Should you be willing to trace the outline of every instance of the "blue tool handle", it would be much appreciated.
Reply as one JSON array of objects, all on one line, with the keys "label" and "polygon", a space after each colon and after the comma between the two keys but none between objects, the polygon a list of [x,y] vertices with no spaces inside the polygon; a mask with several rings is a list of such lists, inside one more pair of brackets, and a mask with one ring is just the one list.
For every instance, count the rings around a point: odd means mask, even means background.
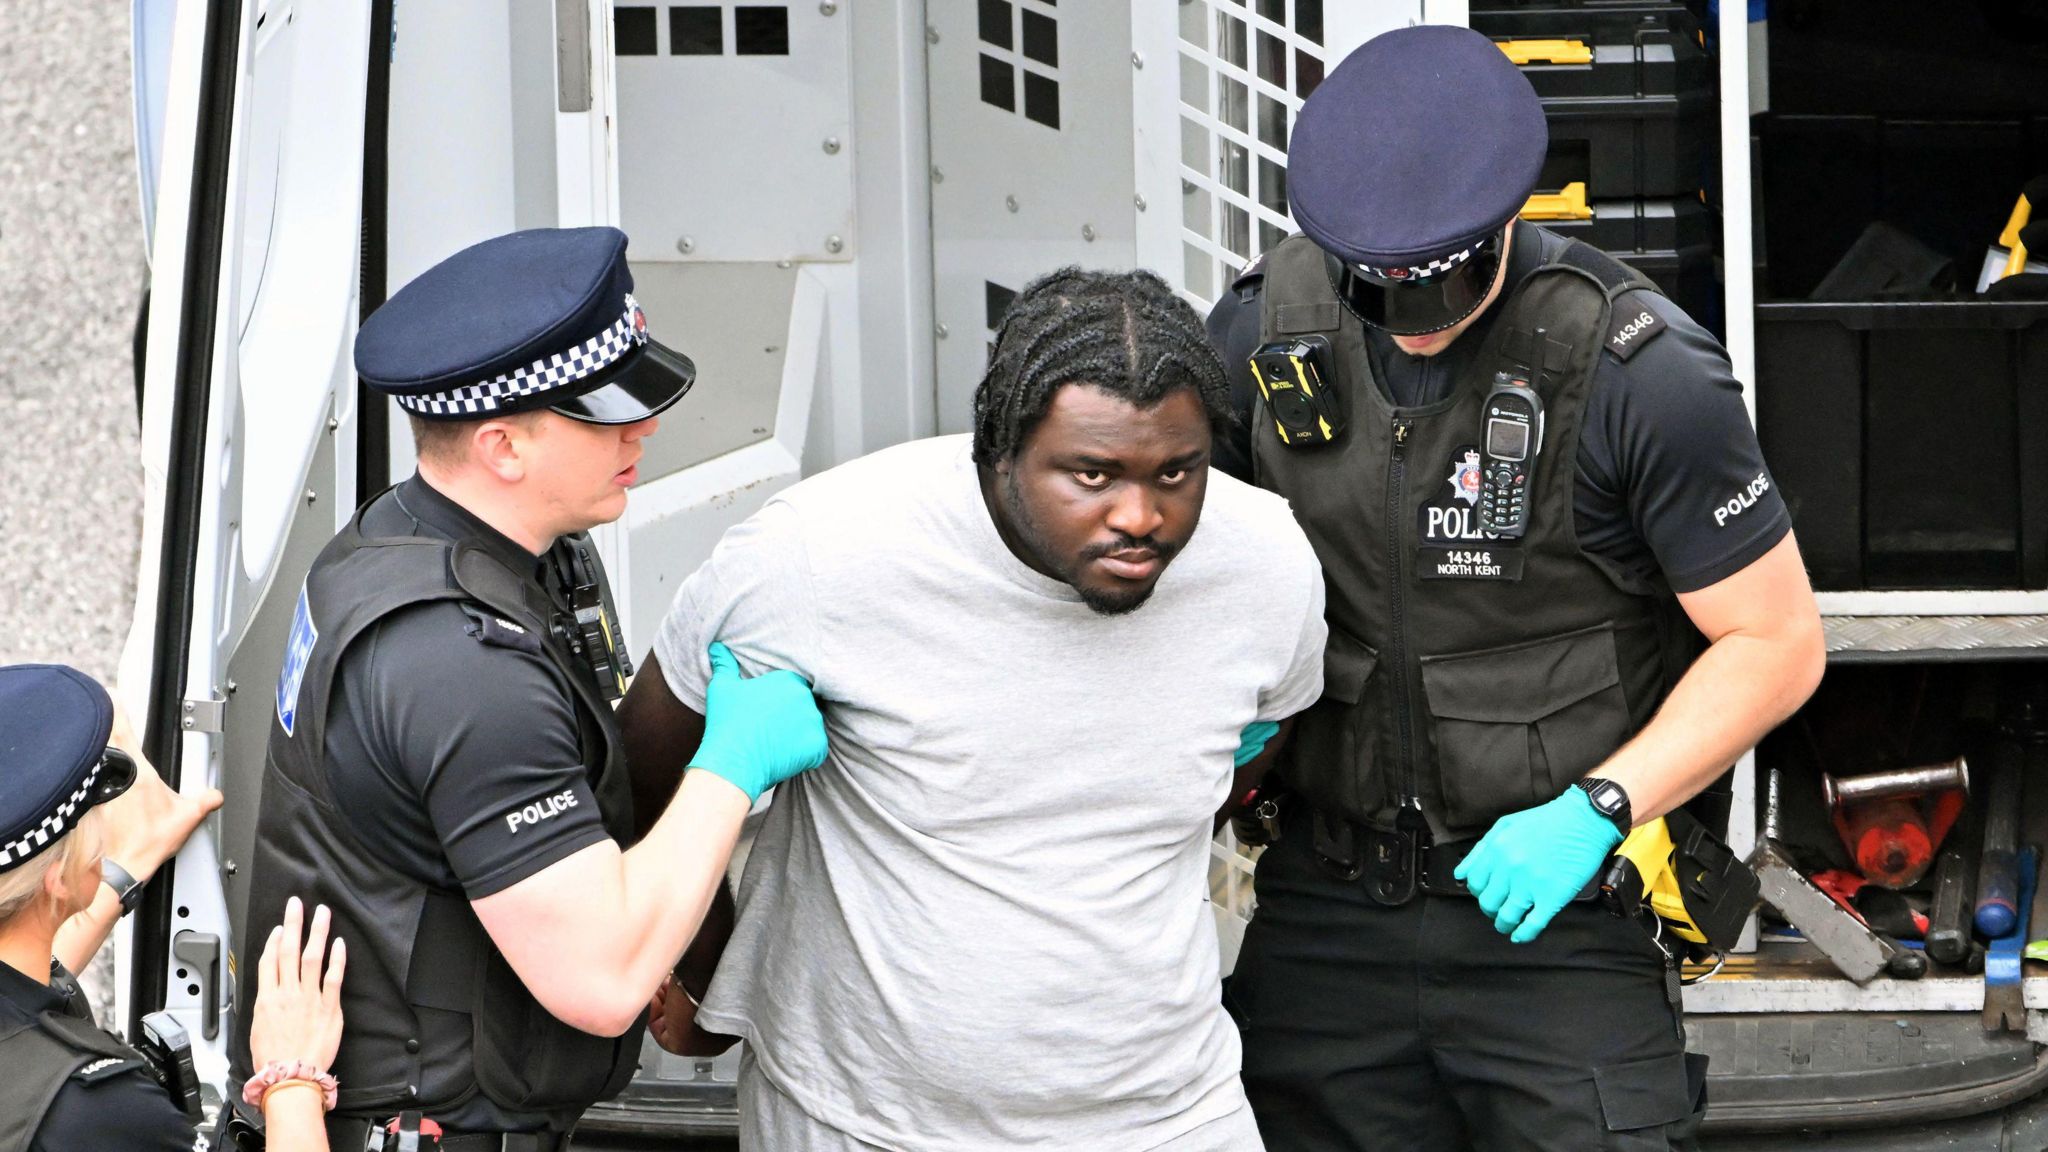
[{"label": "blue tool handle", "polygon": [[1997,939],[2012,933],[2018,922],[2020,877],[2018,854],[2011,850],[1987,850],[1983,857],[1979,880],[1978,900],[1974,915],[1976,930],[1987,939]]},{"label": "blue tool handle", "polygon": [[2008,935],[1991,941],[1985,961],[1985,979],[1988,984],[2016,983],[2020,980],[2024,947],[2027,941],[2025,913],[2032,900],[2035,885],[2036,851],[2031,845],[2017,852],[2017,874],[2018,888],[2016,905],[2018,913]]}]

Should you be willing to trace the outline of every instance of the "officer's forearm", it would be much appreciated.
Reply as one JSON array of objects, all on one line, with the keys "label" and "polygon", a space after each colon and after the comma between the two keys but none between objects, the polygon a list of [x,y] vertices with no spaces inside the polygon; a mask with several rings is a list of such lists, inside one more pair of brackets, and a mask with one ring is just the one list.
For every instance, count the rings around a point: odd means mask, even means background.
[{"label": "officer's forearm", "polygon": [[751,801],[743,791],[708,772],[690,772],[646,838],[624,853],[611,840],[589,847],[509,888],[473,902],[479,918],[519,978],[551,1014],[574,1027],[597,1035],[619,1035],[634,1023],[690,943],[717,891]]},{"label": "officer's forearm", "polygon": [[1676,686],[1649,726],[1590,775],[1616,780],[1628,791],[1634,821],[1639,824],[1669,812],[1711,784],[1741,755],[1803,703],[1818,684],[1826,659],[1819,617],[1790,537],[1752,568],[1775,568],[1777,572],[1747,570],[1704,593],[1680,597],[1690,614],[1714,640]]},{"label": "officer's forearm", "polygon": [[65,920],[59,927],[53,943],[53,954],[70,972],[79,973],[84,971],[115,926],[121,914],[120,899],[111,887],[103,884],[98,887],[93,902],[89,907]]},{"label": "officer's forearm", "polygon": [[728,882],[721,881],[695,935],[675,968],[675,977],[694,1001],[702,1002],[719,962],[736,926],[736,905]]}]

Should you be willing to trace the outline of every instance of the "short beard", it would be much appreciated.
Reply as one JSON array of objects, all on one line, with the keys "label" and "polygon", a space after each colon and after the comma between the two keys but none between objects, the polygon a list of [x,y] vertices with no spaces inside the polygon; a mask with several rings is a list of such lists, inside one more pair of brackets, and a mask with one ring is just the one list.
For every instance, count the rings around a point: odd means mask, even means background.
[{"label": "short beard", "polygon": [[[1074,590],[1089,609],[1101,616],[1117,616],[1133,612],[1148,600],[1158,581],[1121,591],[1103,592],[1083,587],[1077,582],[1080,568],[1087,558],[1072,560],[1056,557],[1024,502],[1013,472],[1002,483],[1003,500],[1009,516],[1011,528],[1019,543],[1035,557],[1040,565]],[[1169,559],[1177,549],[1155,544],[1163,561]]]}]

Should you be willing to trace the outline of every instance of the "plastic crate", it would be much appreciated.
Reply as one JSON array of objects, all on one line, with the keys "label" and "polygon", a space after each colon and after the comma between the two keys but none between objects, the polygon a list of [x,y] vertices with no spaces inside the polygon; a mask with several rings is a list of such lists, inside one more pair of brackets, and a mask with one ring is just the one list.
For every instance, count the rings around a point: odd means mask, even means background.
[{"label": "plastic crate", "polygon": [[1721,309],[1713,256],[1718,234],[1718,219],[1696,196],[1679,198],[1590,201],[1583,209],[1590,214],[1580,218],[1527,217],[1542,227],[1598,247],[1642,272],[1693,318],[1709,328],[1719,331]]},{"label": "plastic crate", "polygon": [[1474,10],[1470,25],[1501,43],[1542,98],[1552,138],[1539,186],[1552,189],[1583,181],[1594,198],[1670,197],[1697,191],[1708,181],[1716,139],[1714,65],[1702,46],[1697,23],[1686,9],[1675,4]]},{"label": "plastic crate", "polygon": [[1825,590],[1978,589],[2048,589],[2048,302],[1915,301],[1859,303],[1767,303],[1757,306],[1757,423],[1763,450],[1792,514],[1801,550],[1816,587]]}]

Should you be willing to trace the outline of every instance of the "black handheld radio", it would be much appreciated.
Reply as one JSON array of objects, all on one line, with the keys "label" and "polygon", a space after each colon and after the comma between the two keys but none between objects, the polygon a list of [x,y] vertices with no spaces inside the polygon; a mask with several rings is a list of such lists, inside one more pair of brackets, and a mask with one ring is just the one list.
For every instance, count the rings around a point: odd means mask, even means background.
[{"label": "black handheld radio", "polygon": [[1544,431],[1541,400],[1526,380],[1499,371],[1486,398],[1483,438],[1482,484],[1479,509],[1479,529],[1502,538],[1520,538],[1528,524],[1527,495]]},{"label": "black handheld radio", "polygon": [[1329,361],[1329,342],[1322,336],[1306,336],[1262,345],[1250,357],[1254,378],[1273,418],[1282,444],[1289,447],[1313,446],[1332,442],[1344,431],[1342,413],[1335,394],[1325,385],[1328,378],[1322,367]]}]

